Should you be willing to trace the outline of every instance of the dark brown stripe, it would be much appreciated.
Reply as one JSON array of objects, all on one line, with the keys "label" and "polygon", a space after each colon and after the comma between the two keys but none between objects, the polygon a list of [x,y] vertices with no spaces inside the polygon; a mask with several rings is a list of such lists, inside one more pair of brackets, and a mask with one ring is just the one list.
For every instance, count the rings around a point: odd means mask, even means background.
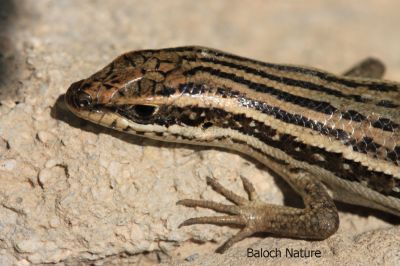
[{"label": "dark brown stripe", "polygon": [[[342,158],[342,154],[327,151],[321,148],[310,146],[296,140],[296,137],[285,134],[281,134],[274,129],[261,122],[245,116],[244,114],[231,114],[222,109],[214,108],[210,109],[193,106],[188,106],[184,108],[173,106],[159,106],[159,114],[144,123],[161,125],[168,127],[172,125],[179,125],[183,127],[193,127],[206,129],[211,127],[228,128],[239,132],[245,135],[254,137],[267,145],[281,150],[294,159],[299,161],[303,161],[330,171],[340,178],[347,180],[364,183],[372,189],[386,195],[395,195],[394,190],[400,188],[400,180],[396,180],[393,176],[382,173],[383,172],[372,171],[358,162]],[[137,116],[128,112],[121,112],[122,108],[117,111],[122,115],[137,122]],[[251,147],[264,155],[267,155],[255,147]],[[183,136],[188,140],[192,140],[189,136]],[[132,108],[127,109],[132,111]]]},{"label": "dark brown stripe", "polygon": [[387,157],[393,161],[398,162],[398,165],[400,165],[400,147],[399,145],[395,147],[392,151],[388,152],[387,156],[389,156]]},{"label": "dark brown stripe", "polygon": [[400,127],[399,124],[397,124],[390,120],[386,118],[379,118],[379,119],[375,121],[372,125],[373,127],[381,129],[387,131],[393,132]]},{"label": "dark brown stripe", "polygon": [[213,76],[228,80],[244,85],[249,88],[256,91],[261,92],[275,96],[277,99],[292,103],[315,111],[330,115],[334,113],[337,109],[333,106],[327,102],[322,101],[318,101],[288,93],[267,85],[260,83],[256,83],[237,75],[230,73],[225,72],[209,67],[198,66],[189,70],[184,73],[184,75],[192,76],[198,73],[207,73]]},{"label": "dark brown stripe", "polygon": [[[237,75],[209,67],[198,66],[184,72],[184,75],[194,76],[198,73],[206,73],[219,78],[228,80],[244,85],[248,88],[256,91],[261,92],[275,96],[278,99],[287,102],[325,114],[331,115],[338,110],[328,102],[322,101],[318,101],[303,97],[291,94],[273,87],[260,83],[256,83]],[[386,122],[385,124],[379,123],[373,123],[372,126],[382,130],[392,132],[400,126],[389,119],[383,118]],[[353,120],[359,122],[367,120],[365,116],[353,110],[348,110],[342,114],[344,119],[349,120]],[[247,101],[252,99],[247,99],[242,95],[243,101]],[[390,124],[390,126],[382,126],[382,125]]]},{"label": "dark brown stripe", "polygon": [[308,81],[298,80],[286,77],[279,76],[268,73],[259,69],[252,68],[244,65],[240,65],[233,63],[225,61],[218,60],[214,58],[194,58],[184,57],[185,60],[194,62],[198,62],[198,61],[207,63],[218,64],[227,67],[242,71],[246,73],[250,74],[271,80],[281,84],[297,87],[308,90],[321,92],[330,95],[337,97],[353,100],[354,101],[363,103],[368,100],[359,95],[348,95],[344,94],[340,91],[329,88],[325,86],[314,83]]},{"label": "dark brown stripe", "polygon": [[[199,57],[202,57],[202,53],[205,49],[208,54],[209,54],[219,58],[227,58],[235,60],[242,62],[252,63],[258,65],[276,69],[278,70],[291,72],[304,74],[306,75],[315,76],[325,81],[334,82],[353,88],[363,87],[372,90],[386,92],[400,92],[400,85],[394,84],[388,84],[381,82],[371,82],[367,83],[359,82],[338,77],[319,71],[301,67],[284,65],[269,63],[264,62],[239,56],[219,51],[214,49],[191,46],[187,47],[180,47],[164,49],[164,50],[172,52],[194,52],[199,54]],[[152,50],[157,52],[160,50]]]},{"label": "dark brown stripe", "polygon": [[165,86],[163,87],[154,94],[159,95],[167,97],[176,93],[176,90],[175,89],[170,87],[165,87]]},{"label": "dark brown stripe", "polygon": [[376,106],[380,106],[388,108],[396,108],[400,107],[400,106],[396,104],[389,100],[382,100],[376,104],[378,105]]},{"label": "dark brown stripe", "polygon": [[[375,154],[375,157],[383,157],[378,155],[379,153],[378,149],[385,149],[379,144],[374,142],[372,138],[366,137],[358,142],[352,138],[350,134],[343,130],[338,128],[331,128],[326,126],[322,123],[297,114],[293,114],[279,108],[269,105],[266,103],[247,98],[238,92],[223,88],[217,88],[216,93],[220,95],[223,98],[232,98],[237,99],[242,106],[254,109],[287,123],[309,128],[322,134],[330,136],[341,141],[345,146],[351,146],[355,152],[364,153],[371,153]],[[203,93],[206,91],[204,86],[192,83],[188,84],[183,84],[179,87],[179,91],[184,94]],[[400,166],[400,154],[397,154],[393,151],[387,150],[387,153],[391,155],[384,158],[384,159]],[[348,112],[346,115],[355,120],[361,120],[357,117],[357,113]]]},{"label": "dark brown stripe", "polygon": [[363,115],[353,110],[349,110],[343,113],[342,111],[342,118],[348,120],[359,122],[367,120],[367,118]]}]

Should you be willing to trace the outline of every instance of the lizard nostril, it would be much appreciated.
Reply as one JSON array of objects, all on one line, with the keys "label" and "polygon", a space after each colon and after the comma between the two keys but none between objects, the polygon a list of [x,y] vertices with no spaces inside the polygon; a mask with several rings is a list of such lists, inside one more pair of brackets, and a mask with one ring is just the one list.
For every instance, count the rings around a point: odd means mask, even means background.
[{"label": "lizard nostril", "polygon": [[84,92],[80,91],[76,96],[76,100],[77,106],[81,107],[82,108],[90,106],[92,103],[92,97],[88,94]]}]

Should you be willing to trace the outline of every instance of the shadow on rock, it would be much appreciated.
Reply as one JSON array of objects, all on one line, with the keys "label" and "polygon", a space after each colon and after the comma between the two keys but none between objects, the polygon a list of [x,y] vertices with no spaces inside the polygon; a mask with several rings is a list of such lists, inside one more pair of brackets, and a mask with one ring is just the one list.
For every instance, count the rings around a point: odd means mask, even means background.
[{"label": "shadow on rock", "polygon": [[12,35],[14,31],[14,25],[16,20],[18,16],[17,4],[12,0],[1,0],[0,3],[0,99],[9,98],[15,99],[17,95],[17,87],[18,83],[16,79],[17,75],[18,68],[18,56],[13,39]]}]

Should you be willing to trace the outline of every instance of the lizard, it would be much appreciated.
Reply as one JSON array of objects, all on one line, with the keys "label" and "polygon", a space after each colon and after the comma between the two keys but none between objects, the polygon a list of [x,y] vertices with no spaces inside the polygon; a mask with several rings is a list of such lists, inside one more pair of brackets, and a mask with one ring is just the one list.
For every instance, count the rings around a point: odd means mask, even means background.
[{"label": "lizard", "polygon": [[243,185],[249,199],[240,196],[224,187],[213,178],[207,177],[208,185],[235,204],[229,205],[207,200],[183,199],[176,203],[184,206],[209,208],[226,215],[192,218],[185,221],[180,226],[196,224],[233,225],[242,229],[216,250],[222,254],[235,243],[257,232],[267,232],[275,235],[287,237],[320,240],[327,238],[336,232],[339,226],[339,216],[334,200],[376,209],[400,216],[400,83],[382,79],[385,67],[378,59],[368,58],[341,75],[337,75],[311,67],[268,63],[239,56],[210,48],[194,46],[172,48],[140,50],[122,54],[105,67],[89,77],[73,83],[68,89],[65,98],[66,105],[76,115],[97,124],[130,134],[164,141],[177,142],[230,149],[249,155],[262,163],[271,171],[283,178],[303,198],[304,208],[298,208],[269,204],[261,200],[251,182],[242,176]]}]

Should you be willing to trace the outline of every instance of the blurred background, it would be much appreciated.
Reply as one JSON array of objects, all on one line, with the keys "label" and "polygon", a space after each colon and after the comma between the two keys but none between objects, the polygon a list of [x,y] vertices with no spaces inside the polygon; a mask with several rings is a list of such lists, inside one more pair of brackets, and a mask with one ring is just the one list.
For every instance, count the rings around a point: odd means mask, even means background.
[{"label": "blurred background", "polygon": [[[165,1],[127,1],[121,0],[107,1],[49,0],[27,1],[1,0],[0,5],[0,96],[20,99],[26,90],[18,81],[33,73],[63,70],[63,77],[66,85],[93,72],[121,53],[132,50],[148,48],[158,48],[185,45],[203,45],[266,61],[308,65],[325,68],[336,72],[344,69],[354,62],[371,55],[382,58],[389,66],[389,77],[399,77],[400,59],[399,44],[400,2],[395,0],[355,0],[351,1],[337,0],[264,1],[260,0],[246,1],[235,0],[215,1],[210,0],[200,1],[171,0]],[[17,71],[20,75],[15,77]]]}]

